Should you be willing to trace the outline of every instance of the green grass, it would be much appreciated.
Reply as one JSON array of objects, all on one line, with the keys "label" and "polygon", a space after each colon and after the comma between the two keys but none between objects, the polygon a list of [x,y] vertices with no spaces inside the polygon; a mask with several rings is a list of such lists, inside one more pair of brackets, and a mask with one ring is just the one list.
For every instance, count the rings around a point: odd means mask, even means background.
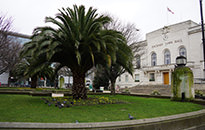
[{"label": "green grass", "polygon": [[60,89],[50,88],[37,88],[23,87],[0,87],[0,90],[19,90],[24,91],[24,90],[28,91],[26,90],[31,91],[57,91],[55,92],[60,91],[67,91],[65,92],[70,91],[72,91],[70,89],[58,88]]},{"label": "green grass", "polygon": [[[146,98],[139,97],[118,95],[111,98],[115,98],[128,102],[127,104],[106,104],[102,105],[80,106],[75,106],[68,108],[64,108],[60,109],[54,106],[50,107],[41,100],[42,97],[34,97],[26,95],[20,95],[0,94],[0,122],[44,122],[69,123],[73,123],[77,120],[80,122],[96,122],[115,121],[128,120],[128,113],[129,113],[138,119],[155,117],[164,116],[182,113],[200,110],[203,109],[203,106],[195,104],[183,102],[173,102],[168,99]],[[108,94],[103,96],[109,96]]]}]

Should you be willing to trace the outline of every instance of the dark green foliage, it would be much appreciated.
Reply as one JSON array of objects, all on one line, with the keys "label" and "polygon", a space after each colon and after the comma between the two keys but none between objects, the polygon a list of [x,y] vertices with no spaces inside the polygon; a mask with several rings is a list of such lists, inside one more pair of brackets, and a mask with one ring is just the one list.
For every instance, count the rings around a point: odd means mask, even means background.
[{"label": "dark green foliage", "polygon": [[[113,21],[106,25],[106,28],[113,29],[122,32],[122,35],[126,38],[127,42],[128,43],[117,42],[118,49],[116,53],[116,62],[112,62],[110,67],[104,66],[102,67],[104,67],[102,72],[98,72],[102,74],[98,74],[98,75],[102,75],[107,78],[109,79],[110,83],[111,94],[115,94],[115,84],[117,77],[124,73],[124,72],[128,72],[131,76],[133,72],[133,63],[132,65],[133,59],[133,55],[132,51],[139,53],[139,52],[141,49],[138,45],[134,45],[133,43],[137,42],[138,36],[138,30],[135,26],[134,24],[124,24],[118,20],[117,19],[113,19]],[[127,46],[131,44],[133,44],[132,46]]]},{"label": "dark green foliage", "polygon": [[12,75],[18,80],[27,79],[30,77],[32,79],[31,86],[32,88],[36,88],[38,79],[42,77],[45,78],[50,79],[50,81],[52,81],[54,80],[53,76],[54,74],[54,70],[50,65],[49,63],[43,63],[41,58],[40,57],[36,59],[27,58],[27,59],[25,58],[20,62],[17,64],[16,65],[12,71]]},{"label": "dark green foliage", "polygon": [[101,66],[97,66],[96,70],[97,68],[97,70],[95,74],[94,81],[93,80],[93,85],[95,89],[100,89],[101,85],[102,86],[106,89],[108,89],[109,83],[109,79],[108,75],[107,77],[104,69],[105,68]]},{"label": "dark green foliage", "polygon": [[81,6],[74,5],[73,8],[62,8],[56,16],[55,18],[50,17],[46,17],[45,21],[53,24],[56,26],[55,28],[46,26],[47,27],[40,27],[35,29],[33,34],[32,41],[24,45],[24,51],[21,53],[24,55],[31,53],[33,57],[45,56],[45,60],[42,62],[47,62],[51,63],[55,62],[60,63],[61,66],[67,66],[71,71],[73,75],[73,83],[72,92],[73,98],[77,99],[81,98],[86,99],[87,97],[85,85],[85,75],[87,71],[91,69],[94,65],[101,64],[107,66],[111,66],[111,63],[115,63],[116,61],[117,50],[119,50],[117,44],[125,44],[126,40],[120,32],[113,30],[105,29],[103,25],[109,23],[112,18],[105,16],[97,14],[97,10],[91,7],[86,11],[85,7],[81,5]]}]

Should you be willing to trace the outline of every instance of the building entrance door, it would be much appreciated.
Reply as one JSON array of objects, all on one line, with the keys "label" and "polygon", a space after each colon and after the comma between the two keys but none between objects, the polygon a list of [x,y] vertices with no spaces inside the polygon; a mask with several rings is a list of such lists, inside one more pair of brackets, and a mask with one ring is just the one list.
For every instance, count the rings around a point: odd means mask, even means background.
[{"label": "building entrance door", "polygon": [[164,72],[163,75],[164,83],[165,85],[169,85],[169,72]]}]

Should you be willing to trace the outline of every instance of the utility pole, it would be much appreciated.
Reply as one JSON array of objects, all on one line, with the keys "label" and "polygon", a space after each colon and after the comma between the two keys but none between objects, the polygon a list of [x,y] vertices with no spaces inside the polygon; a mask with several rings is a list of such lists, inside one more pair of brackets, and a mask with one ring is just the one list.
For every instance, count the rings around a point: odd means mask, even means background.
[{"label": "utility pole", "polygon": [[[202,36],[203,50],[203,54],[204,60],[203,58],[204,62],[203,61],[204,64],[204,70],[203,68],[204,72],[205,75],[205,44],[204,31],[204,27],[203,14],[202,4],[202,0],[200,0],[200,8],[201,20],[201,24]],[[205,79],[205,76],[204,77]]]}]

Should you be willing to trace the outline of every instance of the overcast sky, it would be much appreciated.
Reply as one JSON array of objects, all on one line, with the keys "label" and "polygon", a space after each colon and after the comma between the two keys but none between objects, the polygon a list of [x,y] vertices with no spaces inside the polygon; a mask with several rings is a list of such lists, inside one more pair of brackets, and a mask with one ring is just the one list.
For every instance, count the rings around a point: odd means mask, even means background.
[{"label": "overcast sky", "polygon": [[[142,36],[143,40],[146,33],[150,32],[163,27],[164,26],[184,21],[188,20],[192,20],[197,23],[200,23],[201,19],[200,18],[200,11],[199,0],[0,0],[0,13],[9,16],[13,17],[13,27],[15,31],[21,33],[31,35],[34,28],[40,26],[45,26],[44,20],[46,16],[50,16],[55,17],[55,14],[58,13],[58,9],[65,7],[71,7],[75,4],[80,5],[85,5],[87,8],[91,6],[98,9],[98,13],[109,13],[117,17],[123,21],[123,22],[127,22],[134,23],[138,29],[140,29]],[[171,11],[175,13],[173,14],[167,11],[167,6]],[[205,13],[205,1],[203,4],[204,15]]]}]

